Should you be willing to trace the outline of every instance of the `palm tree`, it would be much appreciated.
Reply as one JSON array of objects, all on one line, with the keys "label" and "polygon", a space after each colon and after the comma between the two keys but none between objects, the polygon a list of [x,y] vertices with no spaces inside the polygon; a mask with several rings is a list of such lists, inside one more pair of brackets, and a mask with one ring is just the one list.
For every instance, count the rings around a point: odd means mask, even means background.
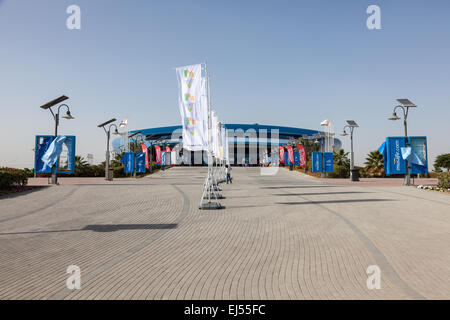
[{"label": "palm tree", "polygon": [[77,155],[75,157],[75,168],[87,167],[86,166],[88,165],[87,161],[81,156]]},{"label": "palm tree", "polygon": [[334,163],[337,165],[344,167],[348,169],[350,168],[350,161],[348,157],[349,153],[350,152],[344,152],[344,150],[342,149],[338,150],[340,151],[334,153]]},{"label": "palm tree", "polygon": [[382,154],[377,150],[373,151],[371,151],[368,155],[366,159],[365,165],[366,165],[364,169],[370,176],[375,176],[380,177],[384,176],[384,158]]}]

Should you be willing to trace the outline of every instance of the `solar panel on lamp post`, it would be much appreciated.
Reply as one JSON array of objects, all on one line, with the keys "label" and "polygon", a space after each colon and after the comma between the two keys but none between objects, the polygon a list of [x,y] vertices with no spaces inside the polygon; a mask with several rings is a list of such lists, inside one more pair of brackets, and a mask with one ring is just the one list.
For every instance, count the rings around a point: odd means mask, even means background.
[{"label": "solar panel on lamp post", "polygon": [[[62,104],[58,106],[57,111],[56,113],[53,112],[52,107],[70,98],[64,95],[61,96],[39,107],[43,109],[48,109],[51,113],[54,119],[55,123],[55,130],[54,139],[56,139],[58,134],[59,118],[60,111],[61,107],[65,107],[67,108],[66,115],[62,117],[69,120],[75,118],[71,115],[69,106],[66,104]],[[52,171],[51,184],[56,185],[58,184],[57,179],[57,163],[55,163],[52,167]]]},{"label": "solar panel on lamp post", "polygon": [[[116,118],[113,118],[103,123],[98,125],[99,128],[103,128],[106,134],[107,138],[107,144],[105,162],[105,179],[107,180],[111,180],[113,179],[112,174],[111,176],[109,172],[110,158],[110,153],[109,149],[110,141],[110,132],[112,127],[115,127],[115,131],[114,134],[118,134],[118,130],[117,126],[112,122],[116,122]],[[108,125],[109,125],[108,129],[104,128]]]},{"label": "solar panel on lamp post", "polygon": [[354,161],[353,140],[353,132],[355,128],[359,127],[357,123],[353,120],[347,120],[347,125],[344,126],[343,131],[341,134],[343,136],[347,136],[346,128],[349,128],[350,132],[351,146],[351,153],[350,174],[350,180],[353,181],[359,181],[359,170],[355,170],[354,165]]},{"label": "solar panel on lamp post", "polygon": [[[405,147],[409,147],[408,135],[407,130],[407,120],[409,109],[410,108],[414,108],[418,106],[416,105],[408,99],[404,98],[400,99],[396,99],[399,104],[395,108],[394,106],[393,115],[387,119],[395,121],[396,120],[400,120],[401,118],[397,116],[396,110],[400,108],[403,112],[404,127],[405,141]],[[404,183],[405,185],[409,186],[411,185],[410,180],[410,167],[409,162],[410,161],[406,160],[406,171]]]}]

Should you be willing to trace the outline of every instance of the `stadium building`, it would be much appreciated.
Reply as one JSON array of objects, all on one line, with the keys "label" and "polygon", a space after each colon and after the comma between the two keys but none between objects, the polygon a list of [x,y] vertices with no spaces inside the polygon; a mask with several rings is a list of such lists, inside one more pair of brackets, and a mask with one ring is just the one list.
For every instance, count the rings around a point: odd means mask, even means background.
[{"label": "stadium building", "polygon": [[[318,130],[314,130],[292,127],[254,124],[224,124],[228,136],[229,152],[229,160],[232,165],[240,165],[245,162],[251,165],[258,165],[262,162],[264,157],[269,158],[278,151],[278,146],[285,146],[290,143],[296,144],[295,140],[301,137],[309,139],[315,139],[319,144],[323,144],[324,139],[322,134]],[[193,152],[183,149],[182,132],[182,126],[167,126],[130,131],[130,134],[140,131],[140,135],[144,137],[145,143],[149,146],[153,146],[157,144],[164,147],[169,146],[171,150],[175,150],[178,158],[176,163],[181,163],[187,165],[206,165],[206,151]],[[113,147],[116,152],[123,151],[123,140],[117,138],[113,143]],[[337,150],[341,148],[341,140],[334,138],[334,145],[333,149]],[[152,156],[154,160],[155,155],[153,151]]]}]

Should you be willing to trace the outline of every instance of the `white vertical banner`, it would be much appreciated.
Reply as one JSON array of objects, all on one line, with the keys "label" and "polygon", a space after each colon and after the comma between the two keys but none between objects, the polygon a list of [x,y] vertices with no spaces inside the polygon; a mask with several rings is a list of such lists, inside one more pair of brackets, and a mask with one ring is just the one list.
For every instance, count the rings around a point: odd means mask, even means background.
[{"label": "white vertical banner", "polygon": [[229,165],[229,142],[228,133],[225,127],[224,128],[225,141],[224,144],[224,157],[227,165],[228,163]]},{"label": "white vertical banner", "polygon": [[221,160],[226,159],[226,147],[227,149],[226,140],[226,130],[224,125],[221,125]]},{"label": "white vertical banner", "polygon": [[219,156],[218,155],[218,142],[217,127],[218,119],[215,113],[215,111],[212,111],[211,114],[211,145],[212,155],[215,157]]},{"label": "white vertical banner", "polygon": [[183,148],[193,151],[207,150],[208,146],[208,112],[206,86],[206,79],[202,75],[202,64],[197,64],[176,68],[179,90],[179,109],[182,120],[182,128]]}]

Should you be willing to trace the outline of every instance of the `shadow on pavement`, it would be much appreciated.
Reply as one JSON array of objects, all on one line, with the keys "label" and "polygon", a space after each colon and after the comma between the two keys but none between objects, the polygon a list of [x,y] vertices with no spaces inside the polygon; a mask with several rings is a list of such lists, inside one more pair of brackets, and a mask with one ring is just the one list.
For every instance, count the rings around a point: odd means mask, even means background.
[{"label": "shadow on pavement", "polygon": [[336,185],[304,185],[302,186],[277,186],[261,187],[261,189],[287,189],[304,188],[321,188],[336,187],[340,187]]},{"label": "shadow on pavement", "polygon": [[109,225],[90,225],[86,226],[82,229],[80,230],[88,230],[98,232],[111,232],[121,230],[135,230],[158,229],[174,229],[179,225],[177,224],[113,224]]},{"label": "shadow on pavement", "polygon": [[298,193],[280,194],[272,194],[275,196],[299,196],[318,195],[324,195],[343,194],[352,194],[365,193],[369,193],[371,192],[355,191],[344,191],[340,192],[326,192],[308,193]]},{"label": "shadow on pavement", "polygon": [[391,201],[395,201],[397,200],[389,199],[350,199],[346,200],[334,200],[314,201],[294,202],[278,202],[275,204],[288,205],[298,205],[313,204],[317,204],[338,203],[345,203],[366,202],[374,202]]},{"label": "shadow on pavement", "polygon": [[112,232],[122,230],[140,230],[163,229],[173,229],[177,228],[178,224],[111,224],[109,225],[88,225],[81,229],[54,230],[33,231],[25,232],[0,233],[0,235],[10,235],[33,234],[57,233],[64,232],[90,231],[99,232]]}]

